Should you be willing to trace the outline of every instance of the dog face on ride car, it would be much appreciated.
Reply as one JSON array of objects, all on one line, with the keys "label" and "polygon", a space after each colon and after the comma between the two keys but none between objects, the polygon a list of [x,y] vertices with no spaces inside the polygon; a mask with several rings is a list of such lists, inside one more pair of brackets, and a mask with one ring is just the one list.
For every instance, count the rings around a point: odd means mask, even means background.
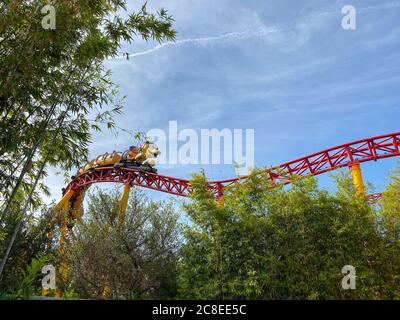
[{"label": "dog face on ride car", "polygon": [[157,156],[161,154],[161,153],[158,148],[156,144],[151,143],[147,149],[146,152],[146,158],[148,159],[152,158],[156,158]]},{"label": "dog face on ride car", "polygon": [[149,145],[146,151],[146,163],[152,167],[154,167],[156,163],[155,158],[161,153],[158,148],[155,144],[149,144]]}]

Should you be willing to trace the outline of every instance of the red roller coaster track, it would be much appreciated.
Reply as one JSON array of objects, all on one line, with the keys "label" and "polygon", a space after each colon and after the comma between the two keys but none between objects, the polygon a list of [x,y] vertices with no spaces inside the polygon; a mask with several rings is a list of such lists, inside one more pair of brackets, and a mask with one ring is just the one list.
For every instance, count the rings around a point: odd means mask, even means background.
[{"label": "red roller coaster track", "polygon": [[[296,175],[304,177],[310,175],[317,175],[331,171],[340,168],[350,166],[354,164],[377,160],[400,155],[400,132],[388,134],[356,141],[330,148],[280,165],[266,170],[267,177],[272,181],[278,184],[285,184],[290,183],[292,175]],[[127,168],[99,167],[91,171],[85,172],[78,176],[67,186],[66,190],[72,190],[76,192],[89,185],[101,182],[110,182],[134,185],[167,193],[179,196],[189,196],[191,192],[188,180],[151,173],[149,173]],[[224,188],[232,184],[248,178],[246,177],[234,178],[225,180],[209,181],[210,189],[217,198],[221,196]],[[380,195],[373,195],[372,197],[378,198]]]}]

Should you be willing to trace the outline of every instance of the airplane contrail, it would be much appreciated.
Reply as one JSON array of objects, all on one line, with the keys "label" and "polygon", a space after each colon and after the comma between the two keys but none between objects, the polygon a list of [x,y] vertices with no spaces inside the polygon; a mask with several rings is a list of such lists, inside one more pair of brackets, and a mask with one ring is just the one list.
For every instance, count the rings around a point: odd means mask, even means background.
[{"label": "airplane contrail", "polygon": [[[211,43],[226,40],[240,40],[252,38],[258,38],[267,36],[273,33],[277,33],[282,31],[277,28],[273,27],[267,28],[262,27],[255,29],[249,29],[244,31],[238,32],[231,32],[216,36],[205,37],[195,38],[190,38],[174,41],[176,42],[171,41],[165,42],[147,50],[130,54],[121,55],[112,59],[125,59],[149,54],[158,51],[164,47],[173,46],[177,46],[188,43],[193,43],[203,45],[207,45]],[[367,12],[388,9],[392,9],[400,7],[400,2],[390,2],[385,4],[374,6],[369,6],[360,8],[356,8],[358,12]],[[318,12],[317,16],[331,15],[337,14],[339,11],[332,11],[319,13]],[[310,15],[311,18],[316,15]]]},{"label": "airplane contrail", "polygon": [[207,45],[213,42],[217,42],[225,40],[239,40],[252,38],[257,37],[263,37],[269,35],[273,33],[279,32],[279,30],[275,28],[260,28],[258,29],[248,30],[240,32],[236,32],[226,33],[221,35],[208,37],[192,38],[178,40],[174,42],[170,41],[160,44],[153,48],[143,51],[127,55],[118,56],[114,59],[123,59],[145,55],[154,52],[158,51],[163,48],[167,46],[175,46],[187,43],[194,43],[202,45]]}]

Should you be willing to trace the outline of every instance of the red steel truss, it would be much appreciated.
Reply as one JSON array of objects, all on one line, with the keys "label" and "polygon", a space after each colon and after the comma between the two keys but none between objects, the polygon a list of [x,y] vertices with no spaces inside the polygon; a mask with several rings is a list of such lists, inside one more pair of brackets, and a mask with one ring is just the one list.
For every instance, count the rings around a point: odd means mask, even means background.
[{"label": "red steel truss", "polygon": [[[310,175],[317,175],[331,171],[339,168],[351,166],[353,164],[367,162],[400,155],[400,132],[397,132],[356,141],[345,144],[321,151],[265,170],[266,176],[269,180],[278,184],[286,184],[290,182],[293,175],[304,177]],[[67,186],[67,190],[79,191],[84,187],[94,183],[105,182],[114,182],[134,185],[167,193],[179,196],[189,196],[191,192],[188,180],[177,178],[125,168],[103,167],[99,167],[78,176]],[[209,181],[209,187],[212,192],[217,198],[221,197],[224,188],[235,183],[245,180],[247,176],[244,177],[214,181]],[[379,193],[371,196],[375,200],[380,198]]]}]

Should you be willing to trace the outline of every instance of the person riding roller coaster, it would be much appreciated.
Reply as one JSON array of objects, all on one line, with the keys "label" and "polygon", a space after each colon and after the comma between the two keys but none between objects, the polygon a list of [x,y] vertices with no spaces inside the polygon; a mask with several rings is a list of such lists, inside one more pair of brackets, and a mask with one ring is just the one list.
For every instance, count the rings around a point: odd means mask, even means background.
[{"label": "person riding roller coaster", "polygon": [[157,173],[157,169],[155,167],[155,159],[161,153],[156,145],[147,141],[141,146],[133,146],[129,147],[129,149],[122,153],[114,151],[111,153],[106,153],[99,156],[95,159],[91,161],[83,168],[79,170],[78,174],[81,174],[87,171],[92,170],[98,167],[102,167],[113,166],[116,168],[121,168],[121,167],[137,169],[146,172]]}]

